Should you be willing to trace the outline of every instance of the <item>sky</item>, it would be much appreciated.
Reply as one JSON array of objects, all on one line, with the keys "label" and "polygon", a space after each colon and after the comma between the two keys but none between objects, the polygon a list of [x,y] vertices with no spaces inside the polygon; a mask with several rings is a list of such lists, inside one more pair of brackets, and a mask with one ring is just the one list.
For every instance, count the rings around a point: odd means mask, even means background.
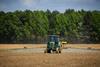
[{"label": "sky", "polygon": [[0,11],[5,11],[6,12],[11,11],[22,10],[26,10],[26,9],[34,11],[35,10],[44,10],[44,11],[48,9],[52,11],[55,10],[59,10],[57,11],[63,12],[67,9],[71,9],[80,10],[82,9],[87,10],[100,10],[100,0],[0,0]]}]

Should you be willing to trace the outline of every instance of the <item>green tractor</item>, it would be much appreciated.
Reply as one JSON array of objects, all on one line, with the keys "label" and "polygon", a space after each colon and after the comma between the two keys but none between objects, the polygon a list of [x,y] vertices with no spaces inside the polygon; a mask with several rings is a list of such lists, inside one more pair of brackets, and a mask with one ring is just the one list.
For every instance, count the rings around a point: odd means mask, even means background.
[{"label": "green tractor", "polygon": [[45,51],[43,52],[46,53],[53,53],[51,52],[55,53],[53,52],[57,53],[61,53],[61,44],[59,38],[59,36],[57,35],[49,35],[48,38],[47,47]]}]

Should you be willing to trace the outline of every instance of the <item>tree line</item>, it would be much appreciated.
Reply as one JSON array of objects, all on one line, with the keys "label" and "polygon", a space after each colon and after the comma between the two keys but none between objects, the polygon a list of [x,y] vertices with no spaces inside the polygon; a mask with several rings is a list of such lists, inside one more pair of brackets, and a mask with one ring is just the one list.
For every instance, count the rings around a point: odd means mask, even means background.
[{"label": "tree line", "polygon": [[62,13],[56,10],[52,11],[49,10],[45,11],[33,11],[29,10],[21,11],[17,10],[13,12],[8,12],[0,11],[0,43],[46,43],[47,41],[47,36],[50,34],[56,34],[61,33],[59,34],[61,39],[67,41],[69,43],[100,43],[100,11],[94,10],[96,11],[86,11],[82,9],[83,10],[76,11],[73,9],[68,9],[64,12]]}]

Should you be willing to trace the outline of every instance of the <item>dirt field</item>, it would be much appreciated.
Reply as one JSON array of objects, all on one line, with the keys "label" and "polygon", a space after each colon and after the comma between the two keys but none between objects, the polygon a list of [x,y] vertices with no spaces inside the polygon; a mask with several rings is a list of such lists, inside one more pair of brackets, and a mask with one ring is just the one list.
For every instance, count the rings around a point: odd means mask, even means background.
[{"label": "dirt field", "polygon": [[[4,44],[6,45],[0,45],[0,67],[100,67],[100,45],[98,44],[94,45],[92,44],[88,45],[84,44],[79,45],[73,44],[75,45],[69,44],[71,45],[65,45],[64,49],[63,49],[61,54],[45,54],[43,53],[45,49],[44,47],[46,47],[46,45],[31,45],[33,44],[27,45],[21,45],[15,44],[13,47],[11,43],[10,45]],[[24,48],[25,47],[27,48]]]},{"label": "dirt field", "polygon": [[[0,49],[12,49],[25,48],[23,47],[30,48],[46,48],[46,44],[0,44]],[[100,49],[100,44],[87,44],[89,45],[85,44],[66,44],[62,46],[64,47],[62,48],[83,48],[87,49],[87,48]]]}]

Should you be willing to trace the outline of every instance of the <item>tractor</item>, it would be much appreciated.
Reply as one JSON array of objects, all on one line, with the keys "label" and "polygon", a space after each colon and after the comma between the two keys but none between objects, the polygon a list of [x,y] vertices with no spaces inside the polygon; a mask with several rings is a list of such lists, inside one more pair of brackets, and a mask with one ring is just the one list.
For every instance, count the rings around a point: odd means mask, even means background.
[{"label": "tractor", "polygon": [[59,36],[57,35],[49,35],[48,38],[47,46],[45,51],[43,52],[46,53],[53,53],[51,52],[55,53],[53,52],[57,53],[61,53],[61,44],[59,38]]}]

